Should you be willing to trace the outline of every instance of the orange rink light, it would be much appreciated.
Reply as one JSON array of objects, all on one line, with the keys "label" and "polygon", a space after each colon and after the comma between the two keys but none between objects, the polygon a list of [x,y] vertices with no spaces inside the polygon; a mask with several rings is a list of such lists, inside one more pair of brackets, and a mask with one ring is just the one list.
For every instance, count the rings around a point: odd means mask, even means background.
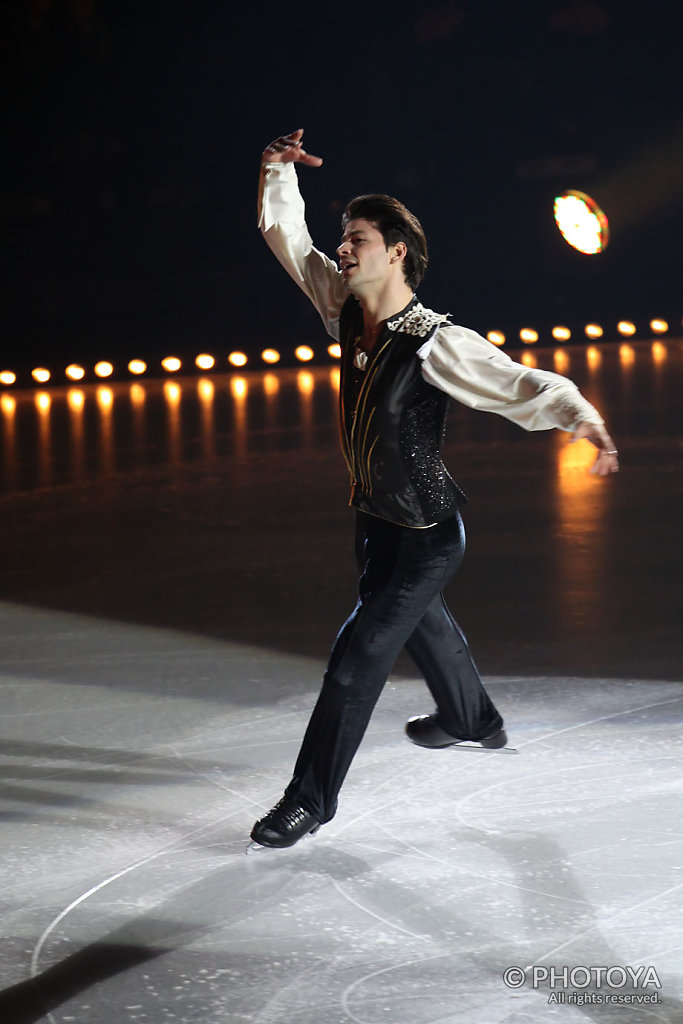
[{"label": "orange rink light", "polygon": [[161,361],[161,365],[165,371],[173,373],[179,371],[182,365],[180,358],[170,356],[165,358]]},{"label": "orange rink light", "polygon": [[103,360],[96,363],[94,367],[94,371],[97,377],[102,378],[108,378],[113,374],[114,370],[113,364],[108,361]]},{"label": "orange rink light", "polygon": [[216,363],[214,357],[209,354],[204,353],[197,356],[195,360],[195,364],[199,369],[206,370],[212,369]]},{"label": "orange rink light", "polygon": [[496,330],[492,330],[487,333],[487,340],[488,340],[495,345],[502,346],[505,342],[506,338],[504,333],[500,331]]},{"label": "orange rink light", "polygon": [[522,328],[519,333],[520,339],[526,344],[532,344],[537,342],[539,337],[538,333],[534,329],[528,328]]},{"label": "orange rink light", "polygon": [[264,362],[268,364],[274,364],[280,361],[280,353],[276,350],[272,348],[267,348],[261,352],[261,357]]},{"label": "orange rink light", "polygon": [[137,359],[132,359],[128,364],[128,368],[129,372],[136,375],[140,375],[145,373],[147,369],[147,364],[143,360]]},{"label": "orange rink light", "polygon": [[585,326],[585,333],[587,337],[595,339],[602,337],[604,333],[603,328],[599,325],[594,323],[590,323]]},{"label": "orange rink light", "polygon": [[337,343],[333,343],[328,346],[327,351],[330,357],[336,359],[341,358],[341,346]]},{"label": "orange rink light", "polygon": [[67,403],[70,409],[74,412],[81,412],[85,405],[85,395],[80,389],[70,388],[67,395]]},{"label": "orange rink light", "polygon": [[665,333],[669,330],[669,325],[666,320],[660,319],[653,319],[650,323],[650,329],[655,333]]},{"label": "orange rink light", "polygon": [[622,320],[617,325],[617,329],[620,334],[624,336],[633,336],[636,331],[636,327],[634,323],[630,321]]},{"label": "orange rink light", "polygon": [[228,357],[228,361],[232,366],[239,367],[245,366],[248,360],[247,356],[244,352],[236,351],[230,353]]},{"label": "orange rink light", "polygon": [[0,372],[0,383],[7,385],[13,385],[16,381],[16,374],[12,371],[7,370]]},{"label": "orange rink light", "polygon": [[50,380],[50,371],[45,368],[40,367],[32,369],[32,376],[35,381],[39,383],[45,383]]},{"label": "orange rink light", "polygon": [[599,350],[593,346],[589,346],[586,351],[586,357],[588,364],[591,369],[595,369],[601,364],[602,356]]},{"label": "orange rink light", "polygon": [[314,357],[314,351],[308,346],[302,345],[295,348],[295,355],[298,360],[306,362],[312,360]]},{"label": "orange rink light", "polygon": [[607,217],[595,201],[585,193],[574,190],[568,190],[555,198],[553,209],[556,224],[566,242],[577,251],[586,254],[596,254],[604,250],[609,241],[609,230]]},{"label": "orange rink light", "polygon": [[552,330],[552,335],[555,340],[560,341],[566,341],[570,340],[571,336],[571,331],[569,328],[562,326],[555,326]]}]

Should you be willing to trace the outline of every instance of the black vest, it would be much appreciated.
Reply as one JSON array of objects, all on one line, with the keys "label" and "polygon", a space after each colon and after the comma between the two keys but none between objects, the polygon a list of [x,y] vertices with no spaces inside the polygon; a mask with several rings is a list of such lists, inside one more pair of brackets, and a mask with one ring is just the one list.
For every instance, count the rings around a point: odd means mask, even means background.
[{"label": "black vest", "polygon": [[[438,322],[418,335],[405,328],[392,330],[388,323],[381,332],[364,371],[354,370],[355,343],[363,328],[362,310],[355,298],[349,297],[340,314],[340,339],[342,351],[340,391],[340,431],[342,448],[351,476],[350,506],[406,527],[427,528],[452,516],[468,500],[446,470],[440,451],[444,436],[448,396],[425,381],[421,374],[421,359],[415,354],[438,327]],[[415,299],[390,324],[400,321],[417,304]],[[363,377],[359,385],[354,375],[360,372]]]}]

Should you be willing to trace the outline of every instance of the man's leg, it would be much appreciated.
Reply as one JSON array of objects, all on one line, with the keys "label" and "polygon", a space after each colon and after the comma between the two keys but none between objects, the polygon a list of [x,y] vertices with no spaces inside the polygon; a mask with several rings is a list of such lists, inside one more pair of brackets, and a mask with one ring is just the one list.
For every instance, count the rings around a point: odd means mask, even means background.
[{"label": "man's leg", "polygon": [[367,522],[367,562],[361,578],[359,604],[342,629],[334,646],[321,691],[306,732],[287,793],[319,821],[329,821],[336,811],[338,792],[365,732],[375,705],[398,654],[434,600],[457,569],[462,557],[462,534],[459,516],[426,530],[412,530],[377,520]]},{"label": "man's leg", "polygon": [[446,605],[443,595],[439,594],[432,601],[406,645],[406,649],[423,676],[431,693],[437,708],[437,720],[440,727],[452,737],[477,740],[489,736],[502,728],[503,721],[484,688],[464,635]]},{"label": "man's leg", "polygon": [[[463,633],[447,607],[443,594],[439,593],[433,599],[405,646],[407,651],[423,676],[435,702],[442,728],[453,736],[464,739],[481,739],[502,727],[503,721],[485,690]],[[357,518],[355,544],[356,560],[360,571],[365,563],[365,548],[367,517],[360,514]],[[465,533],[461,523],[461,558],[465,549]]]}]

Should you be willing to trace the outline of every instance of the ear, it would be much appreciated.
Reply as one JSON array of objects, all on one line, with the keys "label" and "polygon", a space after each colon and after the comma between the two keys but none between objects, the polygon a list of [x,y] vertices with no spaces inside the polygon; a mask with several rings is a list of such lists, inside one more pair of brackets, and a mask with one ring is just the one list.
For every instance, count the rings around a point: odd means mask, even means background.
[{"label": "ear", "polygon": [[407,254],[407,247],[404,241],[399,241],[392,246],[393,254],[391,257],[390,262],[402,262],[405,258]]}]

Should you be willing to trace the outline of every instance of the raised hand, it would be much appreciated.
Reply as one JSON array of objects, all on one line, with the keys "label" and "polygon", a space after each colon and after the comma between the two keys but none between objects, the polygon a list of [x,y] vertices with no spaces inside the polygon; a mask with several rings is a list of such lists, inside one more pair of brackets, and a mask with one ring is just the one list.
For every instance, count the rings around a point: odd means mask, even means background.
[{"label": "raised hand", "polygon": [[262,157],[262,163],[299,162],[314,167],[319,167],[323,162],[322,158],[307,153],[303,148],[301,142],[304,129],[298,129],[288,135],[281,136],[269,144],[263,152]]},{"label": "raised hand", "polygon": [[600,476],[618,472],[619,467],[618,460],[618,454],[613,441],[603,426],[582,422],[577,427],[573,434],[572,442],[582,438],[586,439],[599,449],[594,463],[590,472]]}]

